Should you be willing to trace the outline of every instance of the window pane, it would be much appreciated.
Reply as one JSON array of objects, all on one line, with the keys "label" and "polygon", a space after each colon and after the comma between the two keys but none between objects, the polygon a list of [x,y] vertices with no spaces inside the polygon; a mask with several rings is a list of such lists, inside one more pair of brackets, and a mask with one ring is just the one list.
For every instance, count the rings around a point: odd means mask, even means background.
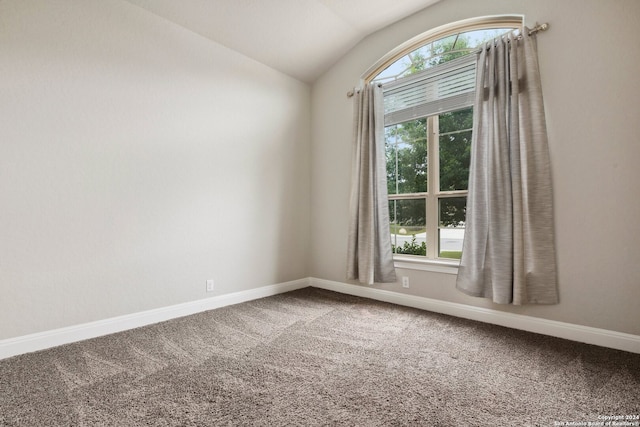
[{"label": "window pane", "polygon": [[500,36],[514,30],[513,28],[495,28],[491,29],[474,30],[450,35],[445,37],[425,44],[399,59],[393,63],[374,78],[373,81],[388,82],[449,61],[474,52],[484,42]]},{"label": "window pane", "polygon": [[385,127],[385,145],[388,194],[401,194],[427,192],[427,153],[426,130],[426,119],[419,119],[391,126]]},{"label": "window pane", "polygon": [[438,231],[439,237],[439,257],[446,258],[460,259],[462,251],[462,245],[464,237],[464,230],[466,211],[466,197],[456,197],[454,198],[441,198],[439,201],[439,227]]},{"label": "window pane", "polygon": [[468,180],[470,160],[473,117],[472,107],[471,108],[440,114],[439,117],[439,130],[440,134],[439,143],[440,181],[440,191],[464,190],[468,190]]},{"label": "window pane", "polygon": [[389,201],[389,205],[391,225],[391,235],[393,251],[395,253],[418,255],[426,255],[426,199],[411,199],[409,200],[393,200]]}]

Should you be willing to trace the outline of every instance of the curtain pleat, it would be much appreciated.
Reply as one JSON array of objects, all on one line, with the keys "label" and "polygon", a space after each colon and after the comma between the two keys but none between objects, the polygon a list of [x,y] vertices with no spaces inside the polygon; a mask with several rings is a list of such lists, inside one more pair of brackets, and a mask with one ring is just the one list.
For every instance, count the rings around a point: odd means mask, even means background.
[{"label": "curtain pleat", "polygon": [[382,89],[375,85],[369,85],[354,94],[354,116],[351,197],[350,202],[350,218],[348,242],[347,278],[367,284],[391,282],[395,282],[396,278],[391,244],[386,175],[386,167],[384,147],[384,118]]},{"label": "curtain pleat", "polygon": [[474,110],[474,122],[465,236],[456,287],[461,291],[472,296],[484,297],[501,304],[554,304],[558,301],[555,245],[554,240],[552,194],[550,163],[542,94],[538,65],[535,35],[529,36],[526,27],[522,39],[518,40],[512,33],[506,38],[496,39],[482,49],[478,64]]}]

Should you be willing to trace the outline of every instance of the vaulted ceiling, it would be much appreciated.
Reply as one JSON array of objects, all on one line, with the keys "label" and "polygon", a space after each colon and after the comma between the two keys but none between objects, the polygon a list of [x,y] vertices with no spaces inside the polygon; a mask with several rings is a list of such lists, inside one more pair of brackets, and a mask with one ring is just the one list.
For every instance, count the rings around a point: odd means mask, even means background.
[{"label": "vaulted ceiling", "polygon": [[178,0],[126,0],[155,14],[304,82],[312,82],[324,72],[358,42],[368,35],[440,0]]}]

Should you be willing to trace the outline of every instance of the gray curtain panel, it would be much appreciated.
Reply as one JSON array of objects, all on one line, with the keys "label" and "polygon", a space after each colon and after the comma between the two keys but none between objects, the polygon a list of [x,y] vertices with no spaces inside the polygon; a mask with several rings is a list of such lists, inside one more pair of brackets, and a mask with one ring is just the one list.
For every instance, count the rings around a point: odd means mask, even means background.
[{"label": "gray curtain panel", "polygon": [[348,242],[347,279],[357,280],[365,284],[395,282],[396,278],[391,245],[384,143],[384,118],[382,89],[374,84],[366,86],[354,94],[354,116],[350,220]]},{"label": "gray curtain panel", "polygon": [[474,106],[474,122],[465,237],[456,288],[469,295],[488,298],[499,304],[553,304],[558,302],[556,263],[554,239],[551,172],[535,35],[528,36],[529,29],[525,28],[522,39],[518,40],[512,35],[488,43],[480,54],[477,73],[476,100]]}]

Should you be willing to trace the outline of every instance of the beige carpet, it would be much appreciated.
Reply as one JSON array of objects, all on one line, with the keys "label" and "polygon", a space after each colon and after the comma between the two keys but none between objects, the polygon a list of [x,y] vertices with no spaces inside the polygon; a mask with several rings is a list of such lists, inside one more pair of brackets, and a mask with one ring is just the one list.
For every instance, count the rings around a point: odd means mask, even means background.
[{"label": "beige carpet", "polygon": [[310,288],[232,306],[139,329],[0,361],[0,426],[200,426],[237,425],[274,426],[288,425],[427,426],[555,426],[562,422],[597,422],[608,416],[640,414],[640,355],[606,349]]}]

